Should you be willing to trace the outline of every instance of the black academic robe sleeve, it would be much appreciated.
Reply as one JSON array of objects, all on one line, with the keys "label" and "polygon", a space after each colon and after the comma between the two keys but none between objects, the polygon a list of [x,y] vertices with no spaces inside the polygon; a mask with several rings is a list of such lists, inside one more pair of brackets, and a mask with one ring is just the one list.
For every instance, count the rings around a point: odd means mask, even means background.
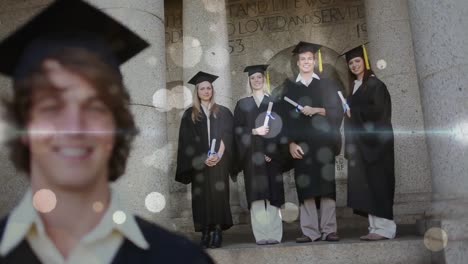
[{"label": "black academic robe sleeve", "polygon": [[341,150],[342,140],[340,132],[340,128],[343,118],[343,108],[338,94],[339,88],[338,84],[334,81],[329,79],[322,79],[323,99],[324,97],[323,104],[326,111],[326,117],[328,121],[331,126],[331,132],[330,134],[334,143],[334,152],[335,156],[339,155]]},{"label": "black academic robe sleeve", "polygon": [[[233,116],[230,110],[223,106],[219,105],[219,120],[222,121],[218,123],[219,127],[215,130],[220,131],[219,138],[223,141],[225,148],[222,159],[227,159],[231,162],[228,163],[229,169],[229,173],[233,181],[237,180],[236,179],[236,168],[233,164],[232,159],[235,155],[233,132],[234,128],[233,127]],[[216,142],[216,149],[219,150],[221,142]]]},{"label": "black academic robe sleeve", "polygon": [[290,140],[289,133],[288,129],[290,128],[288,114],[288,104],[283,98],[287,92],[290,85],[293,85],[292,80],[286,79],[282,84],[274,89],[272,95],[273,101],[277,109],[277,114],[281,117],[283,124],[282,128],[278,136],[277,135],[279,146],[279,154],[281,161],[281,165],[283,173],[290,170],[293,168],[293,159],[289,151],[289,144]]},{"label": "black academic robe sleeve", "polygon": [[177,157],[177,164],[176,175],[175,180],[180,183],[187,184],[191,183],[192,177],[194,173],[194,167],[192,163],[194,159],[196,154],[194,142],[194,135],[193,131],[194,127],[191,117],[191,108],[185,111],[181,120],[181,123],[179,131],[179,135]]},{"label": "black academic robe sleeve", "polygon": [[233,140],[233,116],[230,110],[225,107],[220,106],[220,110],[222,123],[221,124],[222,127],[221,132],[222,130],[221,138],[224,143],[225,147],[225,155],[226,153],[232,156]]},{"label": "black academic robe sleeve", "polygon": [[242,164],[244,164],[244,158],[246,158],[246,153],[251,142],[251,129],[247,126],[246,116],[240,105],[240,101],[238,101],[235,107],[234,114],[234,136],[236,151],[235,164],[236,162],[236,172],[240,172],[242,169]]},{"label": "black academic robe sleeve", "polygon": [[360,115],[365,122],[384,122],[391,121],[391,102],[390,95],[385,84],[379,80],[371,77],[367,84],[368,89],[369,87],[370,97],[369,104],[362,108],[356,110],[360,111]]},{"label": "black academic robe sleeve", "polygon": [[390,95],[385,84],[375,77],[371,76],[367,82],[352,96],[351,114],[353,122],[353,129],[360,131],[359,140],[360,148],[362,149],[364,157],[367,162],[375,162],[393,143],[393,129],[391,123],[391,100]]}]

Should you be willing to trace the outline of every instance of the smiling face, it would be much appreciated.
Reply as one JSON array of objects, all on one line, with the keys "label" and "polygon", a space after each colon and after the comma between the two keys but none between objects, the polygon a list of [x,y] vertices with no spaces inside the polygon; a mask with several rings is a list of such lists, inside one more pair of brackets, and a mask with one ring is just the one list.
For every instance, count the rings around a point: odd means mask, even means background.
[{"label": "smiling face", "polygon": [[297,65],[299,68],[301,74],[306,74],[313,73],[315,64],[315,60],[314,55],[312,52],[308,51],[306,52],[305,52],[298,54],[298,58]]},{"label": "smiling face", "polygon": [[363,58],[359,57],[356,57],[348,61],[348,66],[350,70],[354,75],[358,77],[358,79],[362,79],[362,77],[364,73],[364,62]]},{"label": "smiling face", "polygon": [[262,90],[264,86],[264,76],[262,73],[258,72],[249,76],[250,87],[255,91]]},{"label": "smiling face", "polygon": [[111,111],[98,96],[96,89],[87,81],[78,75],[65,69],[57,63],[52,62],[47,76],[52,87],[33,90],[31,105],[29,112],[29,117],[26,125],[27,133],[23,138],[24,143],[28,145],[30,153],[31,178],[33,182],[38,181],[52,188],[80,189],[88,187],[99,182],[107,182],[109,171],[109,161],[111,157],[115,141],[114,133],[116,129],[115,121]]},{"label": "smiling face", "polygon": [[210,102],[213,94],[213,89],[211,83],[207,81],[202,81],[204,82],[200,82],[197,86],[197,93],[199,98],[201,102]]}]

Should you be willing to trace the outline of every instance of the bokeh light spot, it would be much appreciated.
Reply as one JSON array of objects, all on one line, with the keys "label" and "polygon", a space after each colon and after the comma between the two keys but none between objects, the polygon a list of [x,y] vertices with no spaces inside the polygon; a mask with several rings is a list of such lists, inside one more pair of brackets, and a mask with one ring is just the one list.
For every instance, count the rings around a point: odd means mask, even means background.
[{"label": "bokeh light spot", "polygon": [[257,165],[261,165],[265,163],[265,157],[263,153],[261,152],[255,152],[252,157],[253,161],[254,164]]},{"label": "bokeh light spot", "polygon": [[225,183],[221,181],[219,181],[215,183],[215,189],[218,191],[224,191],[225,189]]},{"label": "bokeh light spot", "polygon": [[48,189],[41,189],[35,193],[33,197],[33,205],[36,210],[41,213],[48,213],[55,209],[55,208],[57,204],[57,200],[56,196],[54,192]]},{"label": "bokeh light spot", "polygon": [[152,192],[148,194],[145,199],[145,205],[148,211],[155,213],[159,213],[160,212],[164,209],[166,205],[166,201],[165,196],[158,192]]},{"label": "bokeh light spot", "polygon": [[154,56],[150,56],[146,61],[148,64],[149,65],[153,67],[157,65],[157,58]]},{"label": "bokeh light spot", "polygon": [[443,249],[447,246],[448,238],[447,234],[443,229],[435,227],[433,227],[426,231],[426,232],[424,236],[424,243],[426,247],[427,248],[432,251],[435,252],[441,251]]},{"label": "bokeh light spot", "polygon": [[104,207],[103,203],[99,201],[97,201],[93,203],[92,207],[94,212],[99,213],[103,211]]},{"label": "bokeh light spot", "polygon": [[118,210],[113,213],[113,217],[112,217],[114,222],[119,225],[122,224],[126,221],[126,214],[122,211]]},{"label": "bokeh light spot", "polygon": [[308,176],[304,174],[302,174],[297,177],[296,182],[298,186],[298,187],[302,188],[306,188],[310,183],[310,180]]},{"label": "bokeh light spot", "polygon": [[217,13],[222,12],[225,8],[225,1],[223,0],[202,0],[203,3],[206,10],[213,13]]},{"label": "bokeh light spot", "polygon": [[379,60],[378,60],[376,64],[378,69],[382,70],[386,68],[387,66],[387,62],[385,60],[381,59]]},{"label": "bokeh light spot", "polygon": [[264,226],[269,224],[269,220],[268,213],[266,210],[260,210],[255,213],[255,218],[257,222]]},{"label": "bokeh light spot", "polygon": [[297,220],[299,216],[299,209],[297,205],[293,203],[289,202],[286,202],[281,208],[280,212],[280,216],[284,222],[291,223]]}]

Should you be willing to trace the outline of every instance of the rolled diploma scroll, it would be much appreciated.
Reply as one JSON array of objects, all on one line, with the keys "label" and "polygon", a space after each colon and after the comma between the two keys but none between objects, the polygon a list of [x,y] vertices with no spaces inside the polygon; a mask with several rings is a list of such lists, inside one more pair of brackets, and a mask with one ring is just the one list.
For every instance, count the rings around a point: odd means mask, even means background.
[{"label": "rolled diploma scroll", "polygon": [[350,111],[350,108],[345,99],[341,91],[339,91],[337,92],[340,98],[345,109],[343,110],[346,111],[349,109]]},{"label": "rolled diploma scroll", "polygon": [[273,104],[273,102],[269,102],[266,116],[265,117],[264,123],[263,126],[267,127],[268,125],[268,124],[270,117]]},{"label": "rolled diploma scroll", "polygon": [[210,150],[208,154],[209,157],[212,155],[216,154],[215,149],[216,141],[215,137],[213,140],[212,138],[211,146]]},{"label": "rolled diploma scroll", "polygon": [[304,107],[300,105],[295,102],[289,98],[285,96],[284,99],[286,101],[292,105],[299,110],[302,110],[303,108]]}]

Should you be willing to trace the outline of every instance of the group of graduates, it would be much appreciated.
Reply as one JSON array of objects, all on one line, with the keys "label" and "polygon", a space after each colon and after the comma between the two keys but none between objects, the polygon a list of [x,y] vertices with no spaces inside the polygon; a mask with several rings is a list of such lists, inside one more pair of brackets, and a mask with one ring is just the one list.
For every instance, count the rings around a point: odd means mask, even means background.
[{"label": "group of graduates", "polygon": [[258,245],[276,244],[281,242],[283,230],[280,209],[285,202],[282,173],[293,169],[300,208],[300,224],[302,235],[296,239],[297,243],[317,241],[338,241],[336,213],[335,158],[341,151],[342,141],[340,127],[344,118],[345,144],[345,156],[348,161],[348,187],[347,204],[356,214],[368,217],[370,232],[359,239],[370,241],[395,238],[396,225],[393,219],[393,204],[395,180],[394,171],[394,144],[391,120],[391,99],[385,84],[375,76],[370,67],[365,45],[359,46],[344,53],[349,69],[350,80],[348,92],[342,91],[334,80],[322,78],[315,72],[316,63],[322,72],[320,45],[301,41],[293,50],[299,71],[298,76],[286,80],[269,95],[269,81],[266,74],[268,65],[253,65],[245,68],[248,78],[247,85],[252,95],[238,100],[233,116],[229,109],[215,102],[215,89],[212,84],[218,77],[205,72],[198,72],[188,83],[195,85],[193,106],[186,110],[182,117],[179,136],[176,181],[186,184],[191,183],[193,220],[196,232],[201,232],[201,245],[206,248],[219,248],[222,243],[222,232],[233,225],[229,200],[229,174],[235,182],[238,173],[243,172],[253,234]]}]

